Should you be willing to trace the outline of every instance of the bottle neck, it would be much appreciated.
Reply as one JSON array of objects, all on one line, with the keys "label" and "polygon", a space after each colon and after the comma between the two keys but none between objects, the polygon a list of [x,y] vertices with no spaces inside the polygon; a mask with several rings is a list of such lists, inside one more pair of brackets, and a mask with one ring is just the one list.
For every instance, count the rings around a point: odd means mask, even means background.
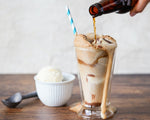
[{"label": "bottle neck", "polygon": [[113,12],[118,10],[122,8],[122,4],[121,0],[102,0],[98,3],[102,5],[100,6],[104,6],[102,7],[103,9],[102,14],[105,14]]},{"label": "bottle neck", "polygon": [[121,6],[120,0],[102,0],[98,3],[96,3],[90,6],[89,10],[90,14],[94,17],[101,16],[99,15],[110,13],[118,10],[122,7]]}]

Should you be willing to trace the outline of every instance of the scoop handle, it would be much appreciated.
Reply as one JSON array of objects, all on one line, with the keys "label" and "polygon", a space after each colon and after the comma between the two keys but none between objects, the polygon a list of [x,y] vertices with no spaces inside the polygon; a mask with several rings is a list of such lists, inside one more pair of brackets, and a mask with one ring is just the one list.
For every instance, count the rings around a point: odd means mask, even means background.
[{"label": "scoop handle", "polygon": [[22,95],[22,99],[26,99],[34,97],[38,97],[37,92],[35,91],[30,93],[29,93],[25,95]]}]

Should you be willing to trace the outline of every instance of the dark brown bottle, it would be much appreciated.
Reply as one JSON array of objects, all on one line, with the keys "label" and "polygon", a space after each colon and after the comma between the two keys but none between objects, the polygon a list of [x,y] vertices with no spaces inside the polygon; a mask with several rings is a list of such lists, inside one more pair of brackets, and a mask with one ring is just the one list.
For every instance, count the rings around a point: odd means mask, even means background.
[{"label": "dark brown bottle", "polygon": [[90,6],[89,11],[89,12],[91,15],[91,16],[95,17],[99,16],[103,14],[111,13],[112,12],[117,11],[117,13],[125,13],[131,10],[134,6],[138,0],[101,0],[101,1]]}]

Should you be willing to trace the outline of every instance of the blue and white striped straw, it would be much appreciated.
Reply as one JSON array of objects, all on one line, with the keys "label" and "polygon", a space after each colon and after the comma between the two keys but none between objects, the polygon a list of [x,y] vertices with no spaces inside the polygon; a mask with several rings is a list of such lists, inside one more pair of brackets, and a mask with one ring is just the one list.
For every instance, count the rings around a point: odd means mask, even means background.
[{"label": "blue and white striped straw", "polygon": [[68,7],[69,6],[66,6],[67,14],[68,17],[73,30],[74,35],[77,35],[77,31],[73,21],[73,19],[71,15],[70,10]]}]

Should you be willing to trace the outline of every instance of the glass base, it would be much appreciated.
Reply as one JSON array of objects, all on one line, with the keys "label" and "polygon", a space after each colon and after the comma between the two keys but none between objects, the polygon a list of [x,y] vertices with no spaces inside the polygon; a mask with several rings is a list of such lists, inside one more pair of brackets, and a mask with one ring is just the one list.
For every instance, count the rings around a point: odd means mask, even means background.
[{"label": "glass base", "polygon": [[[89,108],[82,106],[82,107],[78,113],[78,116],[84,119],[88,119],[87,118],[91,120],[92,119],[100,119],[101,118],[102,120],[100,107],[98,108],[99,107],[95,108],[97,109]],[[113,117],[113,116],[117,111],[118,110],[114,107],[110,105],[108,106],[107,107],[106,116],[108,117],[106,119]]]}]

